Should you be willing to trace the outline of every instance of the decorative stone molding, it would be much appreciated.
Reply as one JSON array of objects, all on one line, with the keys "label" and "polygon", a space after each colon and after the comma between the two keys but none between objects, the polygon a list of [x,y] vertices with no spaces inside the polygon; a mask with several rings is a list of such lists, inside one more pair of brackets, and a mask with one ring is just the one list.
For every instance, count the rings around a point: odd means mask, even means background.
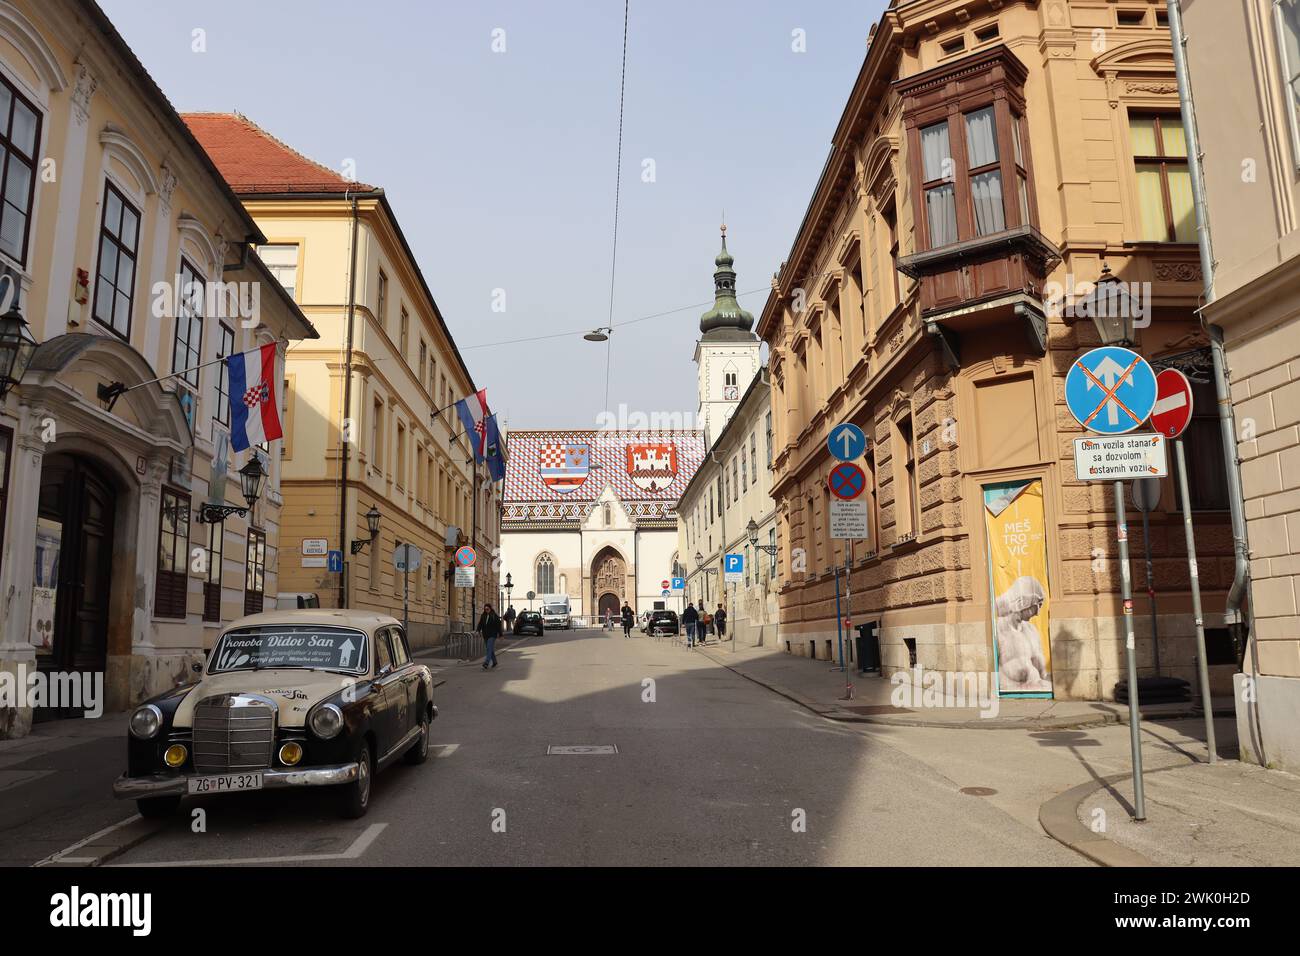
[{"label": "decorative stone molding", "polygon": [[111,123],[107,123],[101,132],[99,138],[107,153],[122,162],[136,178],[146,194],[155,194],[158,190],[158,182],[143,151],[132,141],[126,131]]},{"label": "decorative stone molding", "polygon": [[78,62],[75,84],[71,97],[74,117],[78,125],[85,126],[89,120],[90,103],[99,85],[98,80],[84,63]]},{"label": "decorative stone molding", "polygon": [[1202,271],[1199,263],[1191,261],[1154,261],[1153,266],[1155,280],[1159,281],[1202,282]]},{"label": "decorative stone molding", "polygon": [[6,40],[18,50],[28,62],[39,79],[52,92],[60,92],[68,86],[68,81],[53,50],[38,30],[20,10],[9,2],[0,2],[0,37]]},{"label": "decorative stone molding", "polygon": [[165,216],[170,213],[172,196],[178,181],[176,176],[172,171],[170,167],[164,164],[161,169],[161,175],[158,193],[161,210]]},{"label": "decorative stone molding", "polygon": [[1148,93],[1162,95],[1172,95],[1178,92],[1176,83],[1171,82],[1139,81],[1127,81],[1125,85],[1127,93]]}]

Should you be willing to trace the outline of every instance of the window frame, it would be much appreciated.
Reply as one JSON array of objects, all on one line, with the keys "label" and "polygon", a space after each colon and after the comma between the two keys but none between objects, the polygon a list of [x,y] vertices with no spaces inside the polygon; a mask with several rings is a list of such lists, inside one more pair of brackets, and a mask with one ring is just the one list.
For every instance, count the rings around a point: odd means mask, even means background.
[{"label": "window frame", "polygon": [[[1190,175],[1190,156],[1165,155],[1163,132],[1161,122],[1163,118],[1177,118],[1181,126],[1181,113],[1170,110],[1157,110],[1137,109],[1128,111],[1128,128],[1130,140],[1130,158],[1133,165],[1135,189],[1137,186],[1137,175],[1139,166],[1159,165],[1159,169],[1166,238],[1157,240],[1143,237],[1141,242],[1180,243],[1187,244],[1195,239],[1177,239],[1177,225],[1175,221],[1170,188],[1168,167],[1172,165],[1179,166]],[[1153,121],[1154,140],[1158,151],[1155,155],[1139,155],[1133,142],[1133,121],[1148,119]],[[1138,225],[1140,233],[1145,233],[1145,224],[1141,220],[1141,193],[1138,189]],[[1182,128],[1185,151],[1187,147],[1186,129]]]},{"label": "window frame", "polygon": [[[1290,92],[1295,84],[1300,81],[1300,62],[1291,64],[1285,41],[1285,34],[1289,32],[1295,37],[1297,50],[1297,59],[1300,59],[1300,22],[1295,31],[1288,31],[1280,0],[1271,0],[1273,11],[1274,31],[1279,65],[1283,72],[1281,80],[1287,102],[1283,104],[1287,114],[1292,148],[1292,171],[1300,170],[1300,101],[1300,90]],[[1293,8],[1300,14],[1300,3]],[[1295,79],[1288,79],[1289,75],[1294,75]]]},{"label": "window frame", "polygon": [[[265,531],[254,526],[249,525],[246,541],[245,565],[244,614],[260,613],[264,609],[266,588],[265,584],[266,546],[267,536]],[[253,595],[257,596],[256,607],[253,602]],[[258,586],[250,587],[250,575],[252,582]],[[255,543],[260,546],[255,550]]]},{"label": "window frame", "polygon": [[209,623],[220,623],[221,617],[222,575],[224,556],[224,522],[211,522],[209,526],[207,550],[208,554],[208,567],[203,586],[204,592],[204,606],[202,620]]},{"label": "window frame", "polygon": [[[143,224],[142,213],[112,181],[106,177],[101,202],[100,224],[97,232],[95,277],[91,313],[92,320],[124,341],[130,342],[134,304],[134,289],[138,280],[139,246]],[[106,280],[113,291],[113,295],[107,322],[99,317],[100,298],[99,293],[102,278],[104,239],[110,240],[116,249],[118,263],[125,252],[132,262],[132,274],[130,288],[124,292],[117,284],[118,268],[115,267],[113,280]],[[109,194],[114,194],[121,205],[118,228],[120,234],[122,217],[127,208],[136,216],[136,227],[133,247],[128,251],[118,236],[108,230],[106,220]],[[119,330],[113,322],[117,295],[125,295],[127,302],[125,331]]]},{"label": "window frame", "polygon": [[[10,107],[0,132],[0,223],[6,211],[10,152],[16,153],[20,159],[30,165],[30,175],[24,212],[25,220],[20,255],[14,256],[7,252],[3,253],[19,264],[23,269],[27,268],[30,248],[36,184],[39,174],[42,135],[45,116],[44,111],[20,91],[16,85],[4,74],[0,72],[0,81],[11,96]],[[35,116],[35,123],[32,155],[28,156],[11,139],[15,109],[19,101]]]},{"label": "window frame", "polygon": [[[172,355],[172,373],[177,380],[196,392],[199,388],[202,343],[207,280],[187,257],[182,255],[178,275],[180,281],[177,296]],[[193,297],[186,295],[186,289],[192,282],[198,284],[200,290],[197,313],[186,314]],[[185,340],[185,364],[178,364],[178,353],[182,346],[182,327],[187,325],[189,334]],[[194,340],[196,318],[197,320],[197,341]],[[193,356],[193,364],[189,364],[189,356]],[[190,278],[186,278],[187,271]]]},{"label": "window frame", "polygon": [[[155,567],[155,590],[154,617],[184,620],[187,616],[188,604],[188,569],[190,534],[193,526],[191,496],[183,490],[166,485],[161,488],[159,502],[159,524],[156,544]],[[173,499],[177,521],[171,533],[173,539],[172,568],[163,567],[163,542],[166,535],[164,517],[166,513],[169,499]],[[179,518],[183,513],[185,521],[183,548],[178,528]],[[179,603],[172,603],[177,587],[180,595]],[[178,553],[182,570],[174,570]],[[164,585],[170,586],[164,594]]]}]

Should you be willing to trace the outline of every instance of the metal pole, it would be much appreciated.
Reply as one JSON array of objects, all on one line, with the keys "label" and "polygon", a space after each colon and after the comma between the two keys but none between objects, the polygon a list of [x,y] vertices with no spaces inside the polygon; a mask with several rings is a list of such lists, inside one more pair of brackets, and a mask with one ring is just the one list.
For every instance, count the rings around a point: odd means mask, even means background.
[{"label": "metal pole", "polygon": [[840,584],[840,570],[837,564],[835,570],[836,619],[837,629],[837,636],[839,660],[839,669],[844,670],[843,638]]},{"label": "metal pole", "polygon": [[408,599],[409,591],[409,568],[410,544],[404,545],[403,578],[403,627],[404,633],[407,633],[409,642],[409,603]]},{"label": "metal pole", "polygon": [[1160,675],[1160,658],[1159,654],[1156,604],[1153,575],[1152,552],[1150,538],[1148,511],[1142,509],[1143,535],[1144,545],[1146,583],[1150,609],[1155,673]]},{"label": "metal pole", "polygon": [[[845,573],[845,602],[847,615],[850,625],[852,621],[851,586],[851,571],[854,539],[850,538],[847,542]],[[849,700],[854,698],[854,690],[851,680],[851,669],[845,666],[844,670],[845,676],[845,699]],[[848,639],[852,641],[851,634]]]},{"label": "metal pole", "polygon": [[1183,441],[1177,438],[1174,443],[1179,490],[1182,508],[1197,645],[1198,661],[1198,675],[1205,720],[1209,764],[1217,763],[1217,751],[1213,721],[1214,717],[1210,692],[1198,568],[1189,498]]},{"label": "metal pole", "polygon": [[1127,667],[1129,706],[1129,721],[1134,791],[1134,819],[1139,822],[1146,820],[1142,771],[1139,702],[1134,631],[1132,617],[1132,598],[1123,481],[1115,481],[1114,492],[1120,569],[1121,574]]}]

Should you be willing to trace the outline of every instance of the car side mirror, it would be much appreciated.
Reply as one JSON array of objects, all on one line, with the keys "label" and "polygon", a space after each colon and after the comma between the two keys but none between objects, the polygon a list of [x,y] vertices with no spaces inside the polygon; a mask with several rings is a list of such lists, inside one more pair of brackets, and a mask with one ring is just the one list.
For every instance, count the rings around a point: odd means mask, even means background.
[{"label": "car side mirror", "polygon": [[[191,664],[191,670],[195,673],[202,673],[203,669],[203,664],[196,661]],[[205,656],[206,659],[206,653]]]}]

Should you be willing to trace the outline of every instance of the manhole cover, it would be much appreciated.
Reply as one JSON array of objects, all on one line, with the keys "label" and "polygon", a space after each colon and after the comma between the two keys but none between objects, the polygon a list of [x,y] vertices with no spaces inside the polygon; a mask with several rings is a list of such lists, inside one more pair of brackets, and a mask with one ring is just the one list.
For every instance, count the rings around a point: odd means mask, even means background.
[{"label": "manhole cover", "polygon": [[969,787],[964,787],[959,790],[960,793],[972,796],[988,796],[995,795],[998,791],[992,788],[986,787],[973,786]]},{"label": "manhole cover", "polygon": [[855,706],[848,706],[841,708],[862,715],[899,714],[915,713],[912,709],[901,707],[897,707],[890,705],[859,705]]},{"label": "manhole cover", "polygon": [[548,745],[547,755],[595,755],[618,754],[616,745]]}]

